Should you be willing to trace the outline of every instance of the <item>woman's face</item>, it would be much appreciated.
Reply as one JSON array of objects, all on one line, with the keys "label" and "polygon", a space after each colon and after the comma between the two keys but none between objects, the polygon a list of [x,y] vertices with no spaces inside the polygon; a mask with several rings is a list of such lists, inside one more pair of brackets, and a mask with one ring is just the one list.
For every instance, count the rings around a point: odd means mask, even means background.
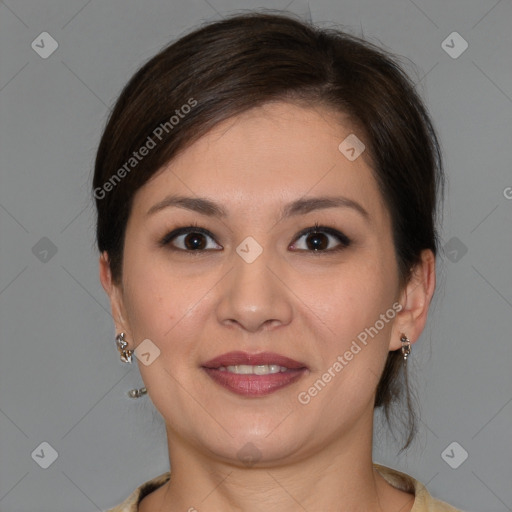
[{"label": "woman's face", "polygon": [[242,464],[252,458],[272,464],[283,458],[297,460],[338,442],[357,439],[370,431],[375,392],[389,350],[400,348],[400,289],[389,215],[374,179],[366,151],[353,161],[349,143],[343,154],[339,144],[352,133],[363,139],[360,133],[321,107],[314,109],[281,102],[259,107],[222,123],[178,156],[136,194],[126,231],[122,284],[111,296],[118,330],[126,332],[131,349],[148,339],[138,352],[139,369],[152,401],[165,420],[170,438],[221,459]]}]

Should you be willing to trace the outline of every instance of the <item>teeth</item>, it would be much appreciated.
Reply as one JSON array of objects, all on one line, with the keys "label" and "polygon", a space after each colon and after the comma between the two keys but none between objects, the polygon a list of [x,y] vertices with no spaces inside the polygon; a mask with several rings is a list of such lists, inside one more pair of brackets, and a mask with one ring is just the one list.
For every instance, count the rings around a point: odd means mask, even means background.
[{"label": "teeth", "polygon": [[217,369],[220,371],[227,371],[231,373],[247,375],[253,374],[256,375],[263,375],[274,374],[288,371],[287,367],[283,367],[278,365],[236,365],[234,366],[230,366],[224,367],[222,366]]}]

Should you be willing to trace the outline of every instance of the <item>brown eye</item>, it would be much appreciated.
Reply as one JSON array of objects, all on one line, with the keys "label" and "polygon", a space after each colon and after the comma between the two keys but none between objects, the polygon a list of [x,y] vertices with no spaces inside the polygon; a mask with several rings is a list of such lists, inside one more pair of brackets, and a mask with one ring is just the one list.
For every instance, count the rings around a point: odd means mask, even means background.
[{"label": "brown eye", "polygon": [[199,233],[188,233],[190,234],[184,235],[183,242],[186,248],[190,250],[205,250],[207,243],[203,234]]},{"label": "brown eye", "polygon": [[215,243],[212,235],[208,230],[195,226],[189,226],[176,229],[167,234],[160,242],[160,246],[171,246],[172,249],[192,252],[210,250],[222,250],[221,246]]},{"label": "brown eye", "polygon": [[311,233],[306,236],[306,246],[311,250],[324,250],[328,248],[329,242],[328,236],[324,233]]},{"label": "brown eye", "polygon": [[343,249],[349,246],[351,242],[344,234],[333,228],[318,226],[316,226],[303,231],[298,235],[297,240],[304,239],[302,242],[296,242],[291,248],[301,251],[318,252],[329,252]]}]

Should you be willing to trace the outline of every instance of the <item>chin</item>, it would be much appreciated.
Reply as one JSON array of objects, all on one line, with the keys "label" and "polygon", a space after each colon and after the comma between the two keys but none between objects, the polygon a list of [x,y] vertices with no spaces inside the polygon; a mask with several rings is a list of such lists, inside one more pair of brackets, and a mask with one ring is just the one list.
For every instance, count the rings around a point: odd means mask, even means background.
[{"label": "chin", "polygon": [[221,435],[212,439],[211,430],[205,437],[199,436],[203,440],[201,448],[213,454],[215,458],[240,467],[272,467],[280,464],[285,460],[289,461],[295,458],[300,458],[299,451],[305,445],[306,439],[301,436],[297,429],[291,428],[291,423],[285,428],[276,428],[275,420],[271,428],[261,426],[246,424],[226,425],[226,430],[231,433],[232,437],[223,430]]}]

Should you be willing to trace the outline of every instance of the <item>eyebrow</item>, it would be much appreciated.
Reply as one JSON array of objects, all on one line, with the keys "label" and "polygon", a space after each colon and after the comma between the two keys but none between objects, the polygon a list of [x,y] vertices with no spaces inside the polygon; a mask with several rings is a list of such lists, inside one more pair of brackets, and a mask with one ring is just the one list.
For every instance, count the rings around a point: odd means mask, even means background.
[{"label": "eyebrow", "polygon": [[[330,196],[320,196],[322,197],[302,198],[294,201],[288,204],[282,209],[279,221],[292,216],[303,215],[315,210],[340,207],[353,209],[368,221],[370,216],[366,209],[357,202],[348,198],[339,196],[334,197]],[[166,208],[173,207],[182,208],[212,217],[227,218],[227,211],[219,204],[205,198],[170,195],[154,205],[148,210],[147,215],[151,215]]]}]

